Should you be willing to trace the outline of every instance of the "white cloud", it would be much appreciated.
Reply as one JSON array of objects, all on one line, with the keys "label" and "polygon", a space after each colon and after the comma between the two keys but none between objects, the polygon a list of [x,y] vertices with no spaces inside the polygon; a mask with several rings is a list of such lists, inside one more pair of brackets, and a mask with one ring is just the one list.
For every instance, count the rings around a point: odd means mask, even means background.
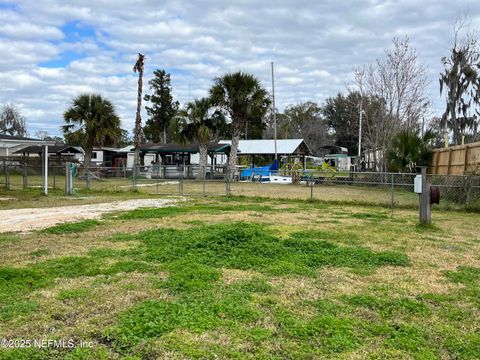
[{"label": "white cloud", "polygon": [[22,22],[23,23],[0,24],[0,36],[7,37],[11,39],[46,39],[55,40],[62,39],[64,35],[58,28],[50,26],[39,26],[34,24]]},{"label": "white cloud", "polygon": [[101,92],[115,104],[126,128],[132,130],[135,113],[137,76],[131,71],[138,51],[146,54],[144,92],[148,92],[148,81],[157,67],[171,72],[174,94],[182,103],[194,97],[207,95],[213,78],[227,72],[241,70],[252,72],[270,90],[270,62],[275,61],[277,106],[281,109],[291,103],[310,100],[320,102],[340,91],[345,91],[345,84],[351,81],[352,67],[374,61],[390,46],[392,37],[408,35],[416,48],[421,61],[427,65],[431,82],[430,92],[435,104],[434,112],[440,112],[442,104],[438,95],[437,77],[441,69],[440,58],[447,53],[452,24],[459,9],[468,9],[474,25],[480,24],[480,4],[462,0],[453,7],[448,0],[402,1],[354,0],[338,2],[299,0],[293,3],[288,0],[267,1],[247,0],[228,2],[216,0],[193,2],[182,0],[165,0],[160,3],[154,0],[109,0],[64,2],[60,0],[43,0],[41,6],[34,0],[16,0],[14,9],[0,9],[0,102],[17,102],[31,127],[58,129],[62,122],[62,114],[74,96],[87,91]]}]

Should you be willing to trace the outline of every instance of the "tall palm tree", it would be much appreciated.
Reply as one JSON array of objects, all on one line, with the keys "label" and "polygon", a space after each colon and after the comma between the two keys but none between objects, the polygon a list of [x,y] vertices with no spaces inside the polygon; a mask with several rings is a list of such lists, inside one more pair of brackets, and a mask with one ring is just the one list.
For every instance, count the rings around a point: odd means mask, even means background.
[{"label": "tall palm tree", "polygon": [[230,73],[214,80],[214,84],[210,90],[210,97],[213,105],[217,106],[227,113],[231,119],[231,127],[232,139],[231,150],[229,160],[229,167],[232,171],[236,168],[238,145],[242,130],[245,129],[245,125],[248,118],[254,116],[263,117],[267,111],[270,104],[270,99],[267,91],[261,86],[259,81],[255,76],[240,71],[235,73]]},{"label": "tall palm tree", "polygon": [[111,145],[121,138],[122,134],[122,130],[120,126],[120,120],[112,103],[98,94],[83,94],[72,100],[71,106],[64,112],[64,119],[66,124],[62,126],[63,133],[66,140],[69,144],[81,145],[85,151],[84,164],[85,168],[88,174],[91,162],[92,151],[94,147],[99,146]]},{"label": "tall palm tree", "polygon": [[138,72],[137,97],[137,104],[135,125],[134,138],[135,151],[134,162],[134,171],[139,164],[140,156],[141,134],[142,130],[141,121],[141,112],[142,90],[143,73],[144,63],[144,54],[138,53],[137,60],[133,68],[133,72]]},{"label": "tall palm tree", "polygon": [[199,146],[200,164],[199,179],[204,179],[206,174],[208,143],[212,140],[214,136],[222,136],[225,132],[226,125],[224,115],[219,111],[211,112],[212,107],[209,98],[200,98],[188,103],[178,114],[174,119],[173,126],[173,131],[175,139],[181,143],[192,142],[197,142]]}]

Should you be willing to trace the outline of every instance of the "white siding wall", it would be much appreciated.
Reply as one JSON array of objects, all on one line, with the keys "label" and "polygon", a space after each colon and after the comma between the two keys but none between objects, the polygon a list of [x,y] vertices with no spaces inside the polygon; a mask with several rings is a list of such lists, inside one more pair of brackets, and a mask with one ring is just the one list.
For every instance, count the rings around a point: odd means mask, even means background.
[{"label": "white siding wall", "polygon": [[[103,163],[103,156],[104,152],[101,150],[96,150],[92,151],[92,157],[91,161],[93,165],[102,165]],[[94,154],[96,154],[96,158],[94,158]]]}]

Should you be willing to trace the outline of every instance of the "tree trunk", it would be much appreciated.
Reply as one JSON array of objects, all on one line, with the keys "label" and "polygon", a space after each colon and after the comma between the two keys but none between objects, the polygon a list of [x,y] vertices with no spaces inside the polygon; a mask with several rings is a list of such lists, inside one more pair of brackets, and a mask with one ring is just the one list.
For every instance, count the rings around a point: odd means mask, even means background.
[{"label": "tree trunk", "polygon": [[200,154],[199,163],[199,171],[198,178],[196,179],[203,180],[204,180],[206,175],[207,159],[208,154],[207,151],[207,145],[206,143],[204,144],[199,144],[199,156]]},{"label": "tree trunk", "polygon": [[231,178],[235,174],[237,162],[237,156],[238,148],[240,137],[240,131],[234,129],[234,133],[232,137],[231,149],[229,159],[229,165],[228,163],[230,176]]},{"label": "tree trunk", "polygon": [[166,129],[164,126],[163,133],[163,141],[165,145],[167,142]]},{"label": "tree trunk", "polygon": [[140,156],[141,134],[142,130],[141,123],[141,106],[142,96],[143,60],[143,55],[139,54],[139,58],[135,67],[133,68],[138,71],[139,77],[138,75],[137,96],[137,104],[135,126],[134,142],[135,147],[134,166],[134,174],[138,170],[137,168],[140,164]]}]

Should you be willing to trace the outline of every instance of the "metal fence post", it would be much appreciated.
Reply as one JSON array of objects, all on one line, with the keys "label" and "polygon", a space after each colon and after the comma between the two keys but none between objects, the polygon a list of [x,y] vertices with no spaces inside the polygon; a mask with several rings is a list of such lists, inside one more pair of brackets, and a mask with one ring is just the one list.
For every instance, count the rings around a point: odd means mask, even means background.
[{"label": "metal fence post", "polygon": [[53,177],[53,188],[55,191],[56,187],[56,173],[55,168],[56,168],[54,164],[52,169]]},{"label": "metal fence post", "polygon": [[313,200],[313,183],[315,182],[313,174],[313,170],[312,172],[312,176],[310,180],[310,200]]},{"label": "metal fence post", "polygon": [[185,168],[185,164],[184,166],[183,164],[181,173],[179,173],[179,179],[178,177],[179,185],[178,189],[179,195],[183,195],[183,183]]},{"label": "metal fence post", "polygon": [[[157,179],[156,184],[156,194],[159,194],[159,175],[160,173],[159,166],[157,166],[157,177],[156,181]],[[152,172],[153,174],[153,171]]]},{"label": "metal fence post", "polygon": [[5,160],[4,159],[5,176],[5,186],[7,190],[10,190],[10,183],[9,168],[8,163],[7,165]]},{"label": "metal fence post", "polygon": [[225,169],[225,192],[226,196],[230,196],[230,183],[229,174],[229,170],[228,165]]},{"label": "metal fence post", "polygon": [[393,214],[394,206],[394,175],[392,172],[391,177],[391,208]]},{"label": "metal fence post", "polygon": [[421,171],[422,191],[419,195],[419,220],[420,224],[430,224],[431,222],[430,194],[430,187],[428,183],[427,185],[426,169],[425,165],[420,167]]},{"label": "metal fence post", "polygon": [[28,173],[27,164],[25,161],[23,169],[23,189],[27,189],[28,185],[28,177],[27,179]]},{"label": "metal fence post", "polygon": [[86,180],[85,178],[86,184],[86,188],[89,189],[90,189],[90,166],[88,166],[85,168],[86,174]]},{"label": "metal fence post", "polygon": [[468,205],[471,203],[472,194],[473,178],[469,176],[467,176],[467,186],[465,198],[465,204]]},{"label": "metal fence post", "polygon": [[134,163],[133,167],[132,176],[132,183],[133,191],[136,191],[136,177],[137,167]]},{"label": "metal fence post", "polygon": [[206,194],[206,181],[205,170],[202,177],[203,179],[202,178],[203,184],[202,182],[203,189],[203,195],[205,198]]},{"label": "metal fence post", "polygon": [[72,163],[70,162],[66,162],[65,165],[65,194],[68,195],[72,195],[74,194],[73,175]]}]

